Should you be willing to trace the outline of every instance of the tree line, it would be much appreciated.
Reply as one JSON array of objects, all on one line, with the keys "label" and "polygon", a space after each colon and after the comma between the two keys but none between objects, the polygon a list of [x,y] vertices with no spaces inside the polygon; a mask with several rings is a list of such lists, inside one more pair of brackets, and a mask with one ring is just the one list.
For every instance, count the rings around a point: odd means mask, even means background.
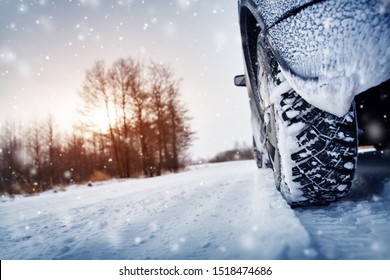
[{"label": "tree line", "polygon": [[[119,59],[107,67],[102,60],[96,62],[86,73],[79,94],[83,104],[80,108],[80,121],[69,134],[56,130],[56,121],[50,115],[44,120],[31,122],[28,126],[11,120],[4,123],[0,133],[0,192],[15,193],[31,193],[43,191],[56,186],[114,177],[119,178],[127,178],[141,176],[157,176],[167,172],[177,172],[184,164],[186,157],[186,151],[190,145],[194,135],[190,128],[187,109],[181,101],[180,82],[171,69],[163,64],[152,62],[145,64],[131,57],[126,59]],[[97,112],[105,118],[103,128],[101,119],[95,118]]]},{"label": "tree line", "polygon": [[215,156],[208,160],[208,162],[212,163],[216,163],[230,161],[247,160],[254,159],[253,147],[248,146],[244,141],[241,145],[237,142],[236,142],[233,149],[230,149],[219,153],[215,155]]}]

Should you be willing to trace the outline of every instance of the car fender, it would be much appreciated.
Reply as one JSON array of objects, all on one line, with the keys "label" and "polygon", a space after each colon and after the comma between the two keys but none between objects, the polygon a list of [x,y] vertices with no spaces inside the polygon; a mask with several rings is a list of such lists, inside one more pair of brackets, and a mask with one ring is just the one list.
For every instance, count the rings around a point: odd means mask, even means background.
[{"label": "car fender", "polygon": [[239,0],[240,15],[245,8],[255,17],[270,48],[280,65],[283,73],[290,84],[302,98],[311,104],[323,110],[341,117],[347,113],[355,96],[360,93],[385,81],[390,78],[390,0],[324,0],[320,1],[300,0],[289,1],[255,0]]}]

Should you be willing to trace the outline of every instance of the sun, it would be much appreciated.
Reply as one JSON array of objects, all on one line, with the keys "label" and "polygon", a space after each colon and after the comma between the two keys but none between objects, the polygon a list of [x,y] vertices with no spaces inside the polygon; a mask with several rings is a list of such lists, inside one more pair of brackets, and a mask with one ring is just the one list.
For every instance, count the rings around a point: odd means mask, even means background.
[{"label": "sun", "polygon": [[95,110],[91,116],[93,125],[100,131],[102,132],[106,132],[109,128],[109,121],[107,117],[106,112],[102,110]]}]

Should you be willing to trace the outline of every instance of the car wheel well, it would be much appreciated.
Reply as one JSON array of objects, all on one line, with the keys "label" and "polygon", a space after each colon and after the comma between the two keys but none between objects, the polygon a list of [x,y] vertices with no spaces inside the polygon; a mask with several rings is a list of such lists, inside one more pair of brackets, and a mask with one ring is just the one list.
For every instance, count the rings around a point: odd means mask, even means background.
[{"label": "car wheel well", "polygon": [[259,24],[254,16],[247,7],[242,7],[240,17],[241,25],[240,23],[243,45],[243,46],[246,63],[250,68],[250,73],[247,73],[251,76],[251,80],[257,81],[258,77],[258,70],[256,66],[257,64],[257,42],[259,34],[261,30]]}]

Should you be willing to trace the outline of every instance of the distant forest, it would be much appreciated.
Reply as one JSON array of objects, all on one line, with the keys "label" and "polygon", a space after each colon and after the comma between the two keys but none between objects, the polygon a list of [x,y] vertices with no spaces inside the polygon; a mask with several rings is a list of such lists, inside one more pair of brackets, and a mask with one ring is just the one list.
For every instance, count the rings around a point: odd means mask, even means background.
[{"label": "distant forest", "polygon": [[[158,63],[152,62],[145,64],[130,57],[126,59],[119,59],[107,68],[104,61],[97,61],[86,73],[79,95],[83,102],[80,112],[80,120],[71,133],[65,133],[56,129],[56,122],[50,114],[45,120],[33,121],[27,125],[9,119],[2,125],[0,133],[0,192],[12,194],[41,192],[56,186],[113,178],[126,178],[142,176],[158,176],[165,172],[177,172],[183,165],[187,150],[193,140],[194,134],[190,127],[188,113],[180,98],[180,81],[168,67]],[[94,117],[97,111],[104,116],[106,125],[104,130]]]},{"label": "distant forest", "polygon": [[247,160],[254,159],[254,154],[253,147],[249,146],[245,143],[242,143],[242,145],[240,145],[236,142],[234,148],[219,153],[215,155],[215,156],[208,160],[208,162],[213,163],[242,160]]}]

